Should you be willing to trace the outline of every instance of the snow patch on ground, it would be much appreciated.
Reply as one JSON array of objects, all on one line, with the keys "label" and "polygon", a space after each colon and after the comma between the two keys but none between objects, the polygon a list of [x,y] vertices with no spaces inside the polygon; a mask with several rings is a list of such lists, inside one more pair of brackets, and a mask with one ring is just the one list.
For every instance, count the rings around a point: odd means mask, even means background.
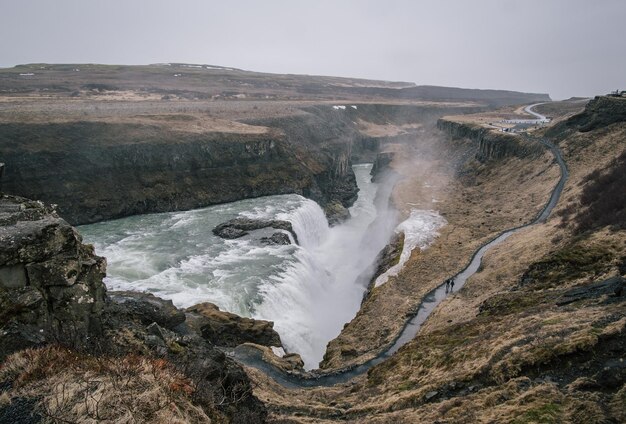
[{"label": "snow patch on ground", "polygon": [[377,278],[375,282],[375,287],[382,285],[392,276],[396,276],[410,257],[413,250],[417,247],[424,249],[428,248],[439,234],[438,230],[448,222],[438,212],[431,210],[412,209],[409,218],[398,225],[395,230],[397,233],[404,232],[405,236],[404,245],[399,262]]}]

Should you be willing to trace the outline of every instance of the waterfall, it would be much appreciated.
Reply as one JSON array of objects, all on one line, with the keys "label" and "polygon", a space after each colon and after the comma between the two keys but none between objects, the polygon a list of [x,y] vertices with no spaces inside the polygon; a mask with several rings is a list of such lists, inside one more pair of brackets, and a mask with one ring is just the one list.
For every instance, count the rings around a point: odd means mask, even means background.
[{"label": "waterfall", "polygon": [[301,206],[292,211],[280,213],[276,216],[277,219],[284,220],[291,222],[294,230],[298,236],[298,240],[301,246],[308,249],[312,249],[318,246],[328,237],[329,230],[329,225],[324,213],[320,206],[313,201],[303,198]]},{"label": "waterfall", "polygon": [[359,309],[362,296],[368,282],[367,277],[363,281],[363,270],[370,268],[378,253],[388,242],[396,223],[396,213],[388,206],[390,187],[369,182],[371,166],[354,167],[360,189],[358,200],[350,210],[352,218],[330,229],[322,210],[315,202],[303,198],[300,207],[277,216],[291,222],[301,243],[294,255],[296,260],[286,269],[265,282],[260,289],[263,301],[255,307],[255,317],[274,321],[274,328],[278,331],[287,350],[301,354],[307,368],[317,368],[324,355],[327,343],[338,335],[345,324],[353,318]]}]

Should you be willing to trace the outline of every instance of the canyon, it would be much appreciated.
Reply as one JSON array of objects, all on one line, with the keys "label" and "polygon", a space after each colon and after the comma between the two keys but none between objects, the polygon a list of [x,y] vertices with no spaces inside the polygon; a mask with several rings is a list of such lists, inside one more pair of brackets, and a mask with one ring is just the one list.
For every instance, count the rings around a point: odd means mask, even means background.
[{"label": "canyon", "polygon": [[[0,153],[5,169],[1,182],[0,353],[0,416],[39,422],[56,419],[77,420],[95,414],[96,400],[81,401],[79,393],[117,392],[100,398],[103,416],[111,422],[130,412],[141,422],[178,419],[187,422],[527,422],[618,422],[624,419],[624,285],[625,281],[623,175],[626,101],[616,98],[551,102],[546,95],[490,90],[468,90],[342,78],[262,74],[205,65],[164,64],[141,67],[35,64],[0,70]],[[347,211],[359,197],[353,164],[374,163],[374,181],[394,175],[389,201],[402,222],[417,211],[436,210],[445,221],[429,244],[413,248],[402,267],[379,284],[370,283],[357,313],[328,344],[318,370],[306,374],[297,351],[274,355],[281,342],[271,322],[242,318],[206,303],[183,309],[148,293],[106,291],[106,262],[71,226],[149,213],[180,211],[271,195],[300,195],[317,202],[335,228],[350,220]],[[432,308],[416,336],[372,367],[331,384],[298,385],[301,378],[340,374],[376,359],[390,347],[422,303],[447,279],[460,273],[478,249],[509,228],[525,227],[488,251],[476,273]],[[528,118],[519,106],[540,102],[534,109],[553,118],[549,124],[517,134],[501,133],[488,125],[498,119]],[[408,231],[379,253],[371,281],[398,263]],[[564,191],[550,216],[540,215],[558,184]],[[566,162],[560,168],[546,143],[556,145]],[[50,364],[74,363],[59,375],[51,371]],[[151,406],[166,398],[175,406],[167,410]],[[97,386],[87,380],[89,372],[101,376]],[[130,375],[143,384],[120,385]],[[242,355],[254,357],[256,366],[248,366]],[[272,378],[284,374],[294,385]],[[143,396],[147,384],[157,388]]]}]

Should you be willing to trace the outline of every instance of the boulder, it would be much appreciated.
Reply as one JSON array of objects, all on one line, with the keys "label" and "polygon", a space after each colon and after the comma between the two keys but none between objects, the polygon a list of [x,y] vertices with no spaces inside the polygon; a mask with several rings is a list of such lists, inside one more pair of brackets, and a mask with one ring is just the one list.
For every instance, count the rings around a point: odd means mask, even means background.
[{"label": "boulder", "polygon": [[564,293],[555,303],[559,306],[563,306],[577,301],[601,297],[606,295],[610,298],[619,298],[623,296],[624,288],[626,285],[626,278],[619,276],[615,276],[602,281],[592,283],[573,288]]},{"label": "boulder", "polygon": [[186,318],[185,313],[174,306],[172,301],[159,298],[150,293],[123,291],[109,292],[109,302],[108,309],[110,314],[123,314],[130,315],[141,322],[145,325],[149,325],[155,323],[170,330],[184,322]]},{"label": "boulder", "polygon": [[287,245],[291,244],[290,238],[287,234],[278,232],[273,234],[269,237],[262,237],[260,240],[262,244],[267,245]]},{"label": "boulder", "polygon": [[282,343],[278,334],[273,328],[273,322],[242,317],[228,312],[222,311],[215,305],[211,303],[205,302],[186,309],[188,320],[188,325],[200,333],[204,339],[215,345],[229,347],[234,347],[247,342],[265,346],[272,346],[281,347]]},{"label": "boulder", "polygon": [[333,226],[341,223],[345,221],[351,217],[349,210],[347,208],[337,201],[332,201],[334,202],[330,202],[325,206],[324,211],[327,218],[330,226]]},{"label": "boulder", "polygon": [[287,231],[291,233],[297,244],[298,242],[297,236],[290,222],[282,220],[278,220],[256,219],[244,217],[237,217],[221,224],[215,227],[212,231],[215,235],[223,238],[230,239],[238,238],[247,235],[251,231],[266,228],[272,228]]}]

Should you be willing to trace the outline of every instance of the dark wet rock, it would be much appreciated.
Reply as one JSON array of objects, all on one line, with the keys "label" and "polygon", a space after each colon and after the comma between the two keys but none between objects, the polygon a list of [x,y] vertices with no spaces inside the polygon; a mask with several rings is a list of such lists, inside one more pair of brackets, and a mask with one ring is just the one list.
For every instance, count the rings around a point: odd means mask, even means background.
[{"label": "dark wet rock", "polygon": [[218,228],[216,227],[213,231],[213,233],[223,238],[228,239],[234,239],[242,237],[249,234],[248,232],[237,228],[230,227]]},{"label": "dark wet rock", "polygon": [[215,305],[211,303],[205,302],[186,309],[188,317],[189,325],[201,334],[204,339],[217,346],[234,347],[240,344],[248,342],[266,346],[272,346],[281,347],[282,345],[279,334],[273,329],[273,322],[242,317],[228,312],[222,311]]},{"label": "dark wet rock", "polygon": [[72,345],[83,344],[91,337],[101,334],[101,314],[104,304],[106,289],[102,281],[105,274],[106,260],[95,255],[91,246],[82,244],[82,238],[71,226],[57,215],[54,208],[39,202],[13,196],[0,197],[0,358],[20,349],[39,345],[51,341]]},{"label": "dark wet rock", "polygon": [[260,240],[262,244],[269,245],[287,245],[292,244],[288,235],[284,233],[275,233],[268,237],[262,237]]},{"label": "dark wet rock", "polygon": [[350,218],[350,214],[349,210],[340,203],[336,201],[334,201],[327,204],[324,209],[325,214],[328,220],[330,226],[334,226],[343,222]]},{"label": "dark wet rock", "polygon": [[109,292],[109,302],[107,309],[110,314],[119,314],[130,315],[139,320],[145,325],[149,325],[155,323],[168,329],[172,329],[185,321],[185,313],[174,306],[172,301],[159,298],[150,293],[145,293],[125,291]]},{"label": "dark wet rock", "polygon": [[623,358],[616,358],[608,360],[600,371],[594,376],[594,380],[602,387],[612,389],[621,387],[626,381],[626,360]]},{"label": "dark wet rock", "polygon": [[370,295],[374,287],[376,279],[390,269],[390,268],[399,263],[404,246],[404,242],[405,236],[404,232],[394,233],[394,234],[388,244],[380,251],[375,260],[376,268],[368,284],[367,290],[364,293],[362,302],[364,302]]},{"label": "dark wet rock", "polygon": [[244,217],[237,217],[221,224],[220,224],[211,231],[217,236],[228,239],[238,238],[248,234],[251,231],[267,228],[272,228],[280,230],[284,230],[290,232],[297,244],[298,242],[297,236],[290,222],[282,220],[278,220],[256,219]]},{"label": "dark wet rock", "polygon": [[156,322],[151,323],[146,329],[148,333],[155,336],[164,341],[165,341],[169,338],[166,334],[164,329],[159,326]]},{"label": "dark wet rock", "polygon": [[378,153],[372,167],[370,173],[374,182],[378,181],[381,175],[390,170],[390,166],[394,158],[395,152],[391,152],[387,151]]},{"label": "dark wet rock", "polygon": [[611,278],[572,289],[566,292],[560,297],[556,303],[559,306],[563,306],[577,301],[596,298],[606,295],[610,298],[621,299],[625,298],[626,277],[616,276]]}]

